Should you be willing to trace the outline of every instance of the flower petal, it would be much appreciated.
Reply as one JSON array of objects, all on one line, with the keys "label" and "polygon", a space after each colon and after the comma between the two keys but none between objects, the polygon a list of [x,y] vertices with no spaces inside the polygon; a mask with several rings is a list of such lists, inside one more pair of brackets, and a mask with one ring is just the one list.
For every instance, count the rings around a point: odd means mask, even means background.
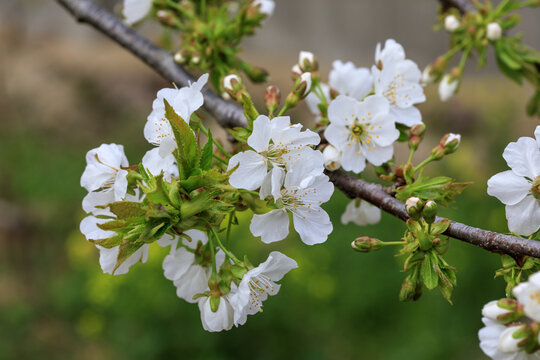
[{"label": "flower petal", "polygon": [[513,205],[506,205],[506,218],[507,216],[509,230],[514,233],[525,236],[529,236],[535,232],[540,228],[540,201],[531,195],[527,195],[523,200]]},{"label": "flower petal", "polygon": [[258,152],[267,151],[272,132],[272,128],[270,120],[267,116],[261,115],[253,122],[253,130],[250,136],[247,141],[248,145]]},{"label": "flower petal", "polygon": [[488,195],[493,196],[500,200],[503,203],[507,205],[513,205],[523,200],[528,193],[531,187],[531,185],[524,177],[516,175],[513,171],[509,170],[494,175],[487,182],[488,187],[487,191]]},{"label": "flower petal", "polygon": [[250,190],[255,190],[261,186],[267,173],[267,166],[266,159],[252,150],[247,150],[249,151],[242,152],[235,155],[229,160],[228,171],[229,171],[239,164],[238,168],[232,173],[229,179],[230,184],[236,188]]},{"label": "flower petal", "polygon": [[506,147],[503,153],[503,157],[506,161],[509,167],[518,175],[528,177],[533,180],[540,175],[540,151],[538,147],[538,144],[534,139],[526,137],[520,137],[517,142],[512,142]]},{"label": "flower petal", "polygon": [[328,215],[325,211],[319,208],[298,208],[293,214],[294,227],[299,234],[303,242],[308,245],[312,245],[325,242],[333,229],[332,224]]},{"label": "flower petal", "polygon": [[261,240],[267,244],[285,239],[289,232],[289,218],[287,212],[280,209],[277,209],[261,215],[254,214],[250,226],[250,230],[254,236],[261,236]]}]

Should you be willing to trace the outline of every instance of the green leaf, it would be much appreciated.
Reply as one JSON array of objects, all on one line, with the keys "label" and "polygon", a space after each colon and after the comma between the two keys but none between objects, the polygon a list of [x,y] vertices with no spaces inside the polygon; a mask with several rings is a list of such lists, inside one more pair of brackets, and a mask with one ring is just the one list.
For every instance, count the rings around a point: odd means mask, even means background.
[{"label": "green leaf", "polygon": [[470,183],[459,183],[448,177],[444,177],[439,177],[431,178],[423,177],[419,177],[414,183],[402,186],[396,190],[396,198],[404,202],[410,197],[415,196],[419,197],[425,200],[432,199],[442,206],[446,206],[453,201],[454,197],[460,194]]},{"label": "green leaf", "polygon": [[540,117],[540,90],[537,90],[535,93],[528,102],[526,107],[527,115],[530,116],[539,115]]},{"label": "green leaf", "polygon": [[238,141],[242,143],[247,143],[247,138],[251,135],[251,131],[249,129],[240,127],[238,127],[231,129],[227,129],[228,132]]},{"label": "green leaf", "polygon": [[200,153],[198,145],[194,134],[192,130],[185,120],[180,117],[174,110],[168,102],[164,98],[165,110],[165,115],[171,124],[177,145],[177,152],[176,157],[180,178],[183,179],[187,178],[193,171],[199,167]]},{"label": "green leaf", "polygon": [[121,235],[117,235],[110,238],[105,239],[93,240],[89,240],[93,243],[101,246],[108,249],[119,245],[122,241],[123,237]]},{"label": "green leaf", "polygon": [[422,264],[421,272],[424,283],[429,290],[431,290],[437,287],[439,281],[439,277],[437,271],[437,264],[433,262],[432,257],[427,253]]},{"label": "green leaf", "polygon": [[123,201],[119,201],[121,202],[116,202],[109,204],[110,211],[116,215],[119,220],[124,219],[138,217],[143,216],[145,213],[142,203],[137,202]]},{"label": "green leaf", "polygon": [[200,161],[200,169],[203,170],[209,170],[211,167],[212,158],[213,154],[213,138],[212,134],[210,130],[208,130],[208,140],[204,147],[203,147],[201,156]]},{"label": "green leaf", "polygon": [[438,235],[444,233],[448,228],[450,224],[450,222],[448,219],[444,219],[440,221],[432,224],[430,230],[430,234],[433,235]]}]

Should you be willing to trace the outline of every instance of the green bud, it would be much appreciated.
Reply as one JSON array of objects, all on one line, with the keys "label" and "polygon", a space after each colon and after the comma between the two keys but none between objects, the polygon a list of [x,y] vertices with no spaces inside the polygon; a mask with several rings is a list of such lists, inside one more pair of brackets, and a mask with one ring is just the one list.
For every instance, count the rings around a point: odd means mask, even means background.
[{"label": "green bud", "polygon": [[411,128],[409,132],[409,140],[408,145],[410,149],[415,150],[417,149],[419,145],[422,140],[426,130],[426,125],[422,123],[423,124],[417,124],[412,127]]},{"label": "green bud", "polygon": [[408,275],[405,279],[401,287],[399,294],[399,301],[415,301],[419,299],[422,293],[422,282],[417,280],[417,276],[414,275],[416,271],[413,269],[413,273]]},{"label": "green bud", "polygon": [[367,253],[367,252],[379,250],[383,245],[384,243],[380,240],[366,236],[362,236],[355,239],[351,244],[352,248],[355,250],[359,252],[363,252]]},{"label": "green bud", "polygon": [[422,210],[425,204],[423,200],[417,197],[409,197],[405,203],[405,207],[408,214],[413,220],[418,220],[421,218],[422,214]]},{"label": "green bud", "polygon": [[403,168],[403,174],[405,179],[408,184],[412,183],[414,181],[414,177],[415,173],[414,170],[414,166],[411,164],[406,164]]},{"label": "green bud", "polygon": [[269,114],[273,114],[276,110],[279,105],[281,98],[281,93],[279,89],[275,86],[268,86],[265,91],[265,103],[266,107],[268,110]]},{"label": "green bud", "polygon": [[444,154],[446,155],[450,154],[454,152],[458,149],[460,143],[461,137],[462,136],[458,134],[448,133],[450,134],[446,134],[441,140],[441,143],[444,147]]},{"label": "green bud", "polygon": [[432,200],[428,200],[424,206],[422,213],[422,214],[424,218],[427,223],[433,223],[437,214],[438,210],[438,206],[436,202]]}]

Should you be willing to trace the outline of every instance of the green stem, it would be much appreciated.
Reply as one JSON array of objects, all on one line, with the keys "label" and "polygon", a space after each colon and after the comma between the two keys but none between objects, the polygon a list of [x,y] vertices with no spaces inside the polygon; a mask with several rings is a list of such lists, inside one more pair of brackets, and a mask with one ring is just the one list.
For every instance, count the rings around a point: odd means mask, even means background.
[{"label": "green stem", "polygon": [[290,109],[290,107],[288,103],[286,102],[283,107],[280,111],[277,116],[280,117],[278,116],[283,116],[283,115],[286,111]]},{"label": "green stem", "polygon": [[416,172],[421,169],[426,165],[434,160],[435,159],[431,156],[430,156],[422,162],[416,167],[414,168],[414,172]]},{"label": "green stem", "polygon": [[411,164],[412,163],[412,159],[415,152],[415,149],[412,149],[411,147],[410,152],[408,159],[407,164]]},{"label": "green stem", "polygon": [[406,243],[402,241],[396,241],[394,242],[382,242],[382,244],[380,245],[385,246],[399,245],[403,245]]},{"label": "green stem", "polygon": [[214,239],[215,239],[218,245],[225,253],[228,256],[236,263],[241,263],[241,261],[237,258],[222,244],[220,239],[216,231],[213,227],[210,227],[210,230]]},{"label": "green stem", "polygon": [[[222,145],[213,138],[212,140],[214,144],[223,155],[229,159],[231,158],[231,155],[224,149]],[[199,128],[204,135],[208,137],[209,134],[208,131],[200,121],[199,126]]]},{"label": "green stem", "polygon": [[182,15],[191,20],[195,19],[194,18],[194,16],[188,12],[187,12],[177,3],[169,0],[164,2],[164,5],[174,9],[175,10],[176,10]]},{"label": "green stem", "polygon": [[[216,258],[215,253],[215,249],[216,245],[214,244],[213,237],[211,236],[209,236],[209,244],[211,253],[212,261],[212,274],[217,274]],[[212,230],[213,230],[213,228],[209,228]]]},{"label": "green stem", "polygon": [[227,227],[226,238],[225,243],[226,241],[227,246],[229,246],[230,238],[230,233],[231,231],[233,218],[235,213],[233,212],[232,211],[229,215],[228,225]]}]

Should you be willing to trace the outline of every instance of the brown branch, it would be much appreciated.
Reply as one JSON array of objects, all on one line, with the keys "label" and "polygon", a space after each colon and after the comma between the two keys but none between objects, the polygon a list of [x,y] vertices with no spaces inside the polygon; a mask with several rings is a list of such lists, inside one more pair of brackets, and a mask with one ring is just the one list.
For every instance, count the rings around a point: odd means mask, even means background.
[{"label": "brown branch", "polygon": [[[185,70],[174,62],[171,54],[155,45],[122,23],[113,15],[96,5],[90,0],[56,0],[63,6],[79,21],[88,23],[121,45],[148,65],[166,79],[177,83],[183,87],[194,80]],[[456,239],[467,242],[493,252],[505,253],[518,257],[526,255],[540,258],[540,242],[492,232],[452,221],[450,226],[445,234]],[[360,180],[342,171],[326,172],[333,183],[350,198],[361,198],[366,200],[385,211],[403,220],[408,218],[403,203],[384,191],[382,186]],[[246,120],[240,107],[224,100],[209,89],[204,92],[206,110],[210,112],[223,127],[245,126]]]},{"label": "brown branch", "polygon": [[465,0],[439,0],[444,11],[446,11],[450,9],[451,8],[456,8],[462,15],[469,11],[473,10],[474,6],[469,1]]}]

